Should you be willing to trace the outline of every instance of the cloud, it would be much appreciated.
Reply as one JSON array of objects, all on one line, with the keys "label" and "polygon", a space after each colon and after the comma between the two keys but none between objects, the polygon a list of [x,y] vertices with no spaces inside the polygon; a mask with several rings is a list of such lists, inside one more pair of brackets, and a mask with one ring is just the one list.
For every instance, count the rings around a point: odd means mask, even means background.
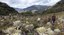
[{"label": "cloud", "polygon": [[0,2],[10,3],[9,2],[10,0],[0,0]]},{"label": "cloud", "polygon": [[44,5],[51,6],[55,4],[59,1],[61,0],[0,0],[0,2],[4,2],[8,4],[9,6],[17,8],[26,8],[33,5]]}]

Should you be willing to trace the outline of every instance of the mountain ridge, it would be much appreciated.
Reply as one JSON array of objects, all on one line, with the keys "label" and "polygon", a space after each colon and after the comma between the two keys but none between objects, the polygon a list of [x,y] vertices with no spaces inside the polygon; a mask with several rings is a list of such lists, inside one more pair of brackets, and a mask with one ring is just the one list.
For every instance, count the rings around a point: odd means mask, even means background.
[{"label": "mountain ridge", "polygon": [[[24,9],[19,9],[19,12],[22,11],[31,11],[35,10],[41,12],[42,12],[46,9],[50,7],[51,6],[47,6],[39,5],[34,5],[29,7],[28,7]],[[18,9],[16,9],[17,10],[18,12]]]},{"label": "mountain ridge", "polygon": [[7,5],[6,3],[0,2],[0,15],[7,15],[15,13],[18,13],[15,9]]},{"label": "mountain ridge", "polygon": [[45,11],[44,13],[55,13],[60,12],[64,12],[64,0],[62,0],[59,2],[51,8]]}]

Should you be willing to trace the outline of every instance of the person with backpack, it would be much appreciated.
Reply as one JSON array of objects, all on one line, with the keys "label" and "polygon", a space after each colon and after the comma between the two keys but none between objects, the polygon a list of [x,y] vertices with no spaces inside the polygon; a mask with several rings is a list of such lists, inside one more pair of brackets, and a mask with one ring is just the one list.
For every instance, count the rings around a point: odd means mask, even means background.
[{"label": "person with backpack", "polygon": [[52,22],[52,30],[54,30],[54,24],[55,26],[56,17],[54,13],[52,16],[52,20],[51,18]]}]

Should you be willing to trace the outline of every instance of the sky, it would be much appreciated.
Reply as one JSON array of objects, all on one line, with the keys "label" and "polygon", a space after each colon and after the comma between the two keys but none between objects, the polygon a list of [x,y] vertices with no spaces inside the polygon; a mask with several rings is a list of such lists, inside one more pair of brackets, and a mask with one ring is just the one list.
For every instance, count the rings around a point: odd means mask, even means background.
[{"label": "sky", "polygon": [[56,3],[60,1],[61,0],[0,0],[0,2],[2,2],[6,3],[10,6],[16,8],[23,8],[21,9],[29,7],[33,5],[43,5],[52,6],[56,4]]}]

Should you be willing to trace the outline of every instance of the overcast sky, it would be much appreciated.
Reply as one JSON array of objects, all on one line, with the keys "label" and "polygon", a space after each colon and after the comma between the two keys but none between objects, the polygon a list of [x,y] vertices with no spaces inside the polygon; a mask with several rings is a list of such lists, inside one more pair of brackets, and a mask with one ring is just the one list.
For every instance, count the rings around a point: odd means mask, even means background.
[{"label": "overcast sky", "polygon": [[17,8],[26,8],[33,5],[44,5],[51,6],[55,4],[61,0],[0,0],[0,2],[4,2],[8,4],[9,6]]}]

